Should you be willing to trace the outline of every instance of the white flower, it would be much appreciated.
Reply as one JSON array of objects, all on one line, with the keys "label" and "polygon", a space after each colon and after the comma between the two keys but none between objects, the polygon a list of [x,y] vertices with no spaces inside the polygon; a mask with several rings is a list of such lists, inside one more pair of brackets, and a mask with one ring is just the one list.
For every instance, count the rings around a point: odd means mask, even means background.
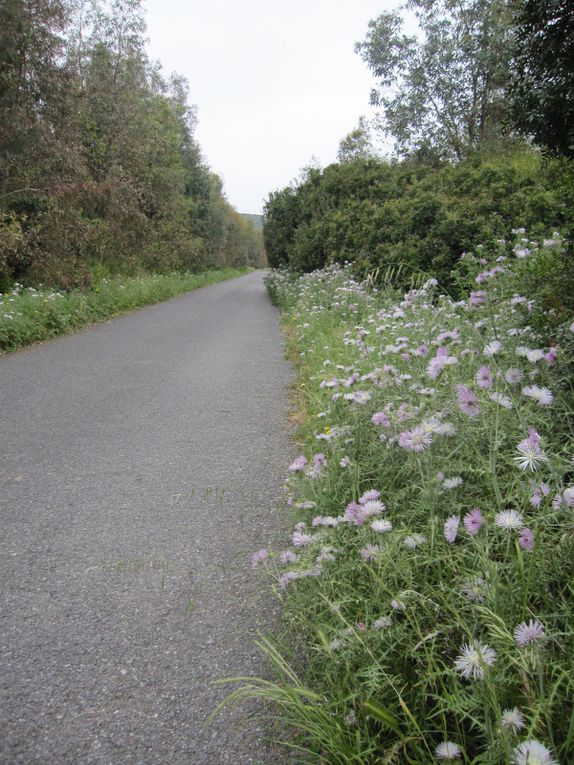
[{"label": "white flower", "polygon": [[383,533],[392,530],[392,524],[390,521],[383,519],[378,519],[371,522],[371,527],[375,532],[379,533]]},{"label": "white flower", "polygon": [[513,750],[511,763],[514,765],[559,765],[558,761],[553,757],[551,751],[541,743],[533,739],[531,739],[521,743]]},{"label": "white flower", "polygon": [[529,362],[534,363],[539,361],[544,358],[545,354],[543,350],[537,349],[533,349],[535,350],[530,350],[526,353],[526,357]]},{"label": "white flower", "polygon": [[550,405],[553,399],[553,395],[549,388],[533,385],[531,386],[526,386],[522,389],[522,393],[536,402],[539,406],[546,406]]},{"label": "white flower", "polygon": [[512,708],[514,709],[507,709],[503,711],[501,718],[501,726],[505,729],[514,733],[515,733],[525,727],[525,723],[523,715],[517,707]]},{"label": "white flower", "polygon": [[488,357],[492,357],[501,351],[503,347],[502,343],[498,340],[494,340],[486,345],[483,350],[484,355]]},{"label": "white flower", "polygon": [[507,397],[497,392],[489,393],[489,399],[501,406],[506,407],[504,408],[511,409],[513,406],[512,401]]},{"label": "white flower", "polygon": [[506,510],[496,514],[495,519],[495,525],[507,531],[520,530],[523,525],[523,519],[521,514],[514,510]]},{"label": "white flower", "polygon": [[409,549],[413,550],[422,544],[426,543],[427,539],[424,535],[420,534],[413,534],[405,537],[403,544]]},{"label": "white flower", "polygon": [[460,747],[455,743],[448,741],[443,741],[435,748],[435,755],[438,760],[454,760],[459,758],[461,754]]},{"label": "white flower", "polygon": [[455,668],[466,679],[483,679],[485,674],[485,668],[493,665],[496,660],[496,652],[491,648],[485,645],[478,643],[472,643],[470,644],[464,644],[461,649],[461,653],[458,657],[455,663]]},{"label": "white flower", "polygon": [[463,479],[459,475],[454,477],[445,479],[442,483],[444,489],[449,490],[457,487],[463,484]]}]

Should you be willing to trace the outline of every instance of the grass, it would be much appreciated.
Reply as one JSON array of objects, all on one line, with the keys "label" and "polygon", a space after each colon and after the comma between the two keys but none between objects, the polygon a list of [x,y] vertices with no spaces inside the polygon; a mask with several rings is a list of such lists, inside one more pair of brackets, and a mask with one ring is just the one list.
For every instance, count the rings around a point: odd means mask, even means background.
[{"label": "grass", "polygon": [[284,742],[298,752],[299,762],[342,765],[427,764],[438,760],[473,765],[549,765],[574,761],[574,441],[573,392],[574,318],[543,314],[531,295],[521,293],[535,270],[560,255],[563,244],[557,236],[539,246],[519,232],[517,242],[503,243],[489,262],[480,254],[464,256],[464,270],[474,287],[464,300],[452,301],[432,279],[405,295],[355,281],[349,269],[336,267],[300,277],[281,271],[268,277],[271,296],[283,309],[290,354],[296,354],[305,419],[299,430],[301,454],[288,469],[287,492],[295,523],[290,547],[282,551],[258,551],[253,564],[264,568],[280,598],[289,637],[261,643],[275,670],[275,681],[250,679],[235,694],[272,699],[278,717],[299,733]]},{"label": "grass", "polygon": [[11,292],[0,296],[0,351],[11,351],[32,343],[77,330],[88,325],[146,305],[162,301],[189,291],[246,273],[248,269],[226,268],[198,273],[147,274],[137,277],[118,277],[101,279],[94,287],[86,291],[76,290],[67,292],[30,288],[16,284]]}]

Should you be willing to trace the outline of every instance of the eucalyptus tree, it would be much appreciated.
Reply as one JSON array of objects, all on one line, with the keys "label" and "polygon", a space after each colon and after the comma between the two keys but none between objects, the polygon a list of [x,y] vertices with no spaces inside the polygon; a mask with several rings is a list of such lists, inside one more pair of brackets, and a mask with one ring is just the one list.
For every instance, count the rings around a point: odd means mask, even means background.
[{"label": "eucalyptus tree", "polygon": [[370,22],[366,39],[356,45],[356,49],[378,80],[378,85],[371,91],[371,104],[381,107],[379,127],[394,139],[397,152],[405,156],[421,150],[434,152],[443,157],[461,159],[472,149],[501,137],[505,107],[505,87],[508,81],[511,50],[510,39],[510,13],[506,0],[409,0],[403,10],[413,11],[420,27],[420,35],[407,35],[404,31],[404,19],[398,11],[386,11]]}]

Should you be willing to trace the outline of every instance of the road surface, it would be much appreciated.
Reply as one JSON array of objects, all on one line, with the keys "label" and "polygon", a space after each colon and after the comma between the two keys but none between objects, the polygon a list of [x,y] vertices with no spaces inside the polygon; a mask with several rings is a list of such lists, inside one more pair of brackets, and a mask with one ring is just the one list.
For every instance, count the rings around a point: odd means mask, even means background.
[{"label": "road surface", "polygon": [[10,765],[56,764],[163,765],[277,765],[277,756],[262,743],[266,730],[261,720],[247,720],[247,709],[227,710],[210,722],[216,703],[229,691],[213,684],[218,678],[264,672],[264,662],[252,644],[258,630],[271,628],[277,606],[249,562],[253,551],[285,536],[286,521],[278,507],[284,468],[291,453],[287,432],[287,387],[292,373],[283,357],[276,313],[265,295],[261,273],[251,273],[133,313],[96,327],[0,358],[0,540],[1,554],[0,637],[0,762]]}]

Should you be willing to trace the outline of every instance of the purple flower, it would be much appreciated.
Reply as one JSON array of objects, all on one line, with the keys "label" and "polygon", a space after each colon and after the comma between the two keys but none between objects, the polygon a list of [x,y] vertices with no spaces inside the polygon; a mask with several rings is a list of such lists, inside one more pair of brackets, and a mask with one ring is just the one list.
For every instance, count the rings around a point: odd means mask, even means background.
[{"label": "purple flower", "polygon": [[288,469],[291,472],[299,472],[304,470],[308,463],[307,459],[302,455],[300,455],[292,462]]},{"label": "purple flower", "polygon": [[264,563],[268,560],[269,554],[267,550],[262,548],[252,555],[251,561],[252,567],[255,568],[260,563]]},{"label": "purple flower", "polygon": [[380,491],[375,489],[371,489],[363,493],[363,495],[359,499],[359,504],[364,504],[371,501],[377,501],[380,497]]},{"label": "purple flower", "polygon": [[545,634],[543,625],[539,621],[531,619],[528,623],[523,622],[516,627],[514,631],[514,635],[515,641],[519,647],[523,647],[530,643],[542,638]]},{"label": "purple flower", "polygon": [[457,537],[459,524],[460,524],[460,516],[454,515],[448,518],[444,524],[444,536],[447,542],[451,544],[455,542]]},{"label": "purple flower", "polygon": [[521,548],[529,552],[533,550],[534,544],[534,537],[533,533],[531,529],[527,527],[523,528],[519,538],[519,544]]},{"label": "purple flower", "polygon": [[475,376],[475,379],[478,386],[483,389],[490,389],[493,385],[493,378],[492,374],[490,370],[487,366],[482,366],[484,367],[480,367]]},{"label": "purple flower", "polygon": [[432,442],[432,433],[428,432],[425,428],[418,426],[411,430],[400,432],[398,443],[402,448],[419,453],[423,452]]},{"label": "purple flower", "polygon": [[478,306],[484,304],[486,301],[487,295],[486,291],[482,290],[476,290],[478,291],[471,292],[469,298],[469,302],[471,306]]},{"label": "purple flower", "polygon": [[465,385],[459,384],[455,386],[457,396],[459,409],[466,415],[470,417],[473,417],[478,415],[480,411],[478,404],[478,399],[475,393]]},{"label": "purple flower", "polygon": [[464,517],[463,522],[467,532],[473,536],[477,534],[484,523],[484,518],[479,508],[472,508]]},{"label": "purple flower", "polygon": [[390,420],[387,415],[383,412],[376,412],[371,419],[372,423],[376,425],[382,425],[385,427],[389,427],[391,424]]},{"label": "purple flower", "polygon": [[292,538],[292,542],[295,547],[299,547],[306,546],[310,544],[312,540],[311,536],[297,529],[293,534]]}]

